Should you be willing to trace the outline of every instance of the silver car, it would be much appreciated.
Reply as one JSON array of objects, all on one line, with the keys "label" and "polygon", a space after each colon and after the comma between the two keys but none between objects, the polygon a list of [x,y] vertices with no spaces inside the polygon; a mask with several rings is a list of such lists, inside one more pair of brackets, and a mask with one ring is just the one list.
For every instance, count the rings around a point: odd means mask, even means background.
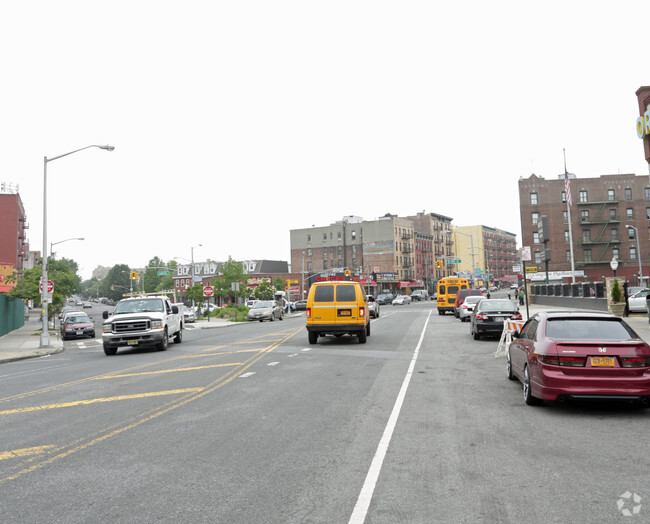
[{"label": "silver car", "polygon": [[283,308],[277,301],[271,300],[262,300],[255,303],[248,312],[248,320],[257,320],[261,322],[265,320],[273,321],[277,318],[283,321]]},{"label": "silver car", "polygon": [[374,296],[370,295],[367,295],[369,316],[372,318],[378,318],[380,313],[380,306],[375,300]]},{"label": "silver car", "polygon": [[480,296],[469,296],[465,298],[458,311],[459,312],[458,317],[462,322],[469,320],[476,304],[485,297],[478,295]]},{"label": "silver car", "polygon": [[640,312],[644,313],[647,312],[647,302],[648,290],[641,290],[629,297],[628,298],[629,312]]}]

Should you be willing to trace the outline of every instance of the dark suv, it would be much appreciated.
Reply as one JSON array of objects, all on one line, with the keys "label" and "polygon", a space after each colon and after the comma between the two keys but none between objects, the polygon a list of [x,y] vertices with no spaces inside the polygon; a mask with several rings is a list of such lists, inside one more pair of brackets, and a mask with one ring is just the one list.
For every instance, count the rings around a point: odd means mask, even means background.
[{"label": "dark suv", "polygon": [[394,298],[395,298],[393,294],[389,293],[387,294],[379,294],[376,299],[376,303],[382,305],[384,305],[391,304]]}]

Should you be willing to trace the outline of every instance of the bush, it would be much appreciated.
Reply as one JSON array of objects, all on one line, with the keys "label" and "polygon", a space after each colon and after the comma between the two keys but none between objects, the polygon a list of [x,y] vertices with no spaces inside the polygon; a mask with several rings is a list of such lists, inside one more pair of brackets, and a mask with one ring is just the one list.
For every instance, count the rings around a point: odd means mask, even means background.
[{"label": "bush", "polygon": [[612,287],[611,294],[612,301],[615,303],[620,303],[622,300],[622,295],[619,284],[617,279],[616,278]]}]

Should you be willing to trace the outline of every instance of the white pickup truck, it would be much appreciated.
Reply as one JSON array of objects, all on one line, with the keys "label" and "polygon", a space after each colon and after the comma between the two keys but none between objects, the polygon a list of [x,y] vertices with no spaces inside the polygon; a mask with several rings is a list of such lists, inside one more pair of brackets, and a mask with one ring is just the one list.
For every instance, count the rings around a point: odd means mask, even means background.
[{"label": "white pickup truck", "polygon": [[144,296],[135,298],[127,298],[119,301],[111,315],[106,311],[102,312],[104,320],[102,332],[103,347],[106,355],[115,355],[120,346],[156,346],[159,351],[165,351],[168,347],[170,336],[177,344],[182,342],[183,320],[177,306],[171,304],[170,300],[164,296]]}]

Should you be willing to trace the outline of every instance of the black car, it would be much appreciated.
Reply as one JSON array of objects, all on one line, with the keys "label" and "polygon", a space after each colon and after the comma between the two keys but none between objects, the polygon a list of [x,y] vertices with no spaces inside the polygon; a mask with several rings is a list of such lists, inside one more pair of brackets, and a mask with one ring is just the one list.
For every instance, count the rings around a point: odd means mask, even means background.
[{"label": "black car", "polygon": [[522,319],[518,306],[512,301],[507,299],[489,299],[485,298],[476,304],[470,318],[470,333],[476,341],[483,335],[501,335],[503,331],[504,321],[508,319],[517,320]]},{"label": "black car", "polygon": [[393,294],[389,293],[387,294],[379,294],[376,299],[376,303],[382,305],[390,305],[395,297]]},{"label": "black car", "polygon": [[306,300],[300,300],[293,303],[293,310],[296,311],[305,311],[307,302]]}]

